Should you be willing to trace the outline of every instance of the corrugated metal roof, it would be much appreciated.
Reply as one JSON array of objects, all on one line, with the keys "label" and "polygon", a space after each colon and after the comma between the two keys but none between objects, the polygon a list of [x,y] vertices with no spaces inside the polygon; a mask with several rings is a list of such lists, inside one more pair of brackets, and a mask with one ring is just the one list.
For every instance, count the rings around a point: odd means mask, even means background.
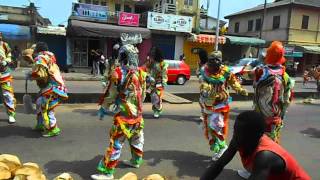
[{"label": "corrugated metal roof", "polygon": [[230,44],[241,45],[250,45],[254,46],[263,45],[267,42],[265,40],[252,37],[247,37],[231,36],[225,36],[230,42]]},{"label": "corrugated metal roof", "polygon": [[[286,5],[293,4],[308,6],[320,8],[320,0],[282,0],[282,1],[270,3],[268,3],[266,8],[272,8]],[[230,18],[230,17],[242,14],[244,14],[252,12],[259,11],[264,9],[264,4],[262,4],[255,7],[247,9],[225,16],[226,19]]]},{"label": "corrugated metal roof", "polygon": [[49,26],[47,27],[37,27],[37,33],[42,34],[46,34],[57,35],[66,36],[66,28],[64,27],[57,27],[53,26]]}]

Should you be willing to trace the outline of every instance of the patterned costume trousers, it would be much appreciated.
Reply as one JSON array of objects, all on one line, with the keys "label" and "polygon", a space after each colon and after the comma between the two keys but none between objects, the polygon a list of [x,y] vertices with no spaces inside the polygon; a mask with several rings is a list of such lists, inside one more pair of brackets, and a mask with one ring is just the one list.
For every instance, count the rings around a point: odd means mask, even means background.
[{"label": "patterned costume trousers", "polygon": [[[133,134],[130,138],[127,137],[121,128],[120,125],[113,125],[110,132],[110,143],[108,148],[105,153],[104,159],[103,160],[104,166],[106,169],[108,174],[113,174],[116,167],[120,158],[122,148],[126,139],[128,139],[130,145],[131,153],[132,157],[131,162],[135,164],[139,164],[139,166],[142,162],[144,139],[144,134],[142,129]],[[128,125],[127,128],[129,130],[134,131],[138,128],[140,128],[139,126],[133,125]]]},{"label": "patterned costume trousers", "polygon": [[3,103],[6,108],[8,116],[15,116],[16,100],[14,96],[14,90],[12,86],[12,82],[10,81],[6,81],[8,82],[1,82],[1,91],[3,98]]}]

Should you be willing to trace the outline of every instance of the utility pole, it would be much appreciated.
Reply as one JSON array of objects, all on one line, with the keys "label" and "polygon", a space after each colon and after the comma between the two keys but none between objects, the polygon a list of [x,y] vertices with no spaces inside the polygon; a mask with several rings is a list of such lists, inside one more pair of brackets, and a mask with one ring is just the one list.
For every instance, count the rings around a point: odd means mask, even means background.
[{"label": "utility pole", "polygon": [[219,25],[220,27],[220,10],[221,0],[219,0],[218,3],[218,12],[217,19],[216,28],[216,32],[215,47],[216,52],[218,49],[219,32],[220,28]]},{"label": "utility pole", "polygon": [[264,11],[262,16],[262,20],[260,30],[259,38],[262,39],[262,32],[264,27],[266,15],[267,13],[267,7],[266,9],[267,4],[267,0],[265,0],[264,5]]},{"label": "utility pole", "polygon": [[209,14],[208,16],[210,5],[210,0],[207,0],[207,8],[206,21],[206,28],[208,31],[209,18],[208,20]]}]

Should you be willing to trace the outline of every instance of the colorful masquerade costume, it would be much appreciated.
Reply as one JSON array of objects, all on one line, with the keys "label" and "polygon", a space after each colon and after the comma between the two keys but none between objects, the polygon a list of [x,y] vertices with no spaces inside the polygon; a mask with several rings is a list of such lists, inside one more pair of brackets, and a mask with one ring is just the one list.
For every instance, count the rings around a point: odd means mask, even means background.
[{"label": "colorful masquerade costume", "polygon": [[2,92],[4,106],[6,107],[8,116],[9,116],[9,122],[15,122],[14,118],[15,116],[15,111],[16,101],[14,95],[14,90],[12,86],[12,81],[11,70],[9,66],[12,60],[11,59],[11,50],[8,44],[3,41],[0,41],[0,60],[1,58],[0,65],[0,74],[1,94]]},{"label": "colorful masquerade costume", "polygon": [[117,93],[117,84],[115,84],[116,81],[112,79],[112,74],[114,73],[115,69],[115,68],[119,65],[114,63],[116,62],[108,62],[108,66],[106,67],[106,71],[101,81],[104,88],[104,93],[100,98],[98,104],[100,107],[98,114],[100,119],[102,120],[104,116],[108,114],[108,112],[112,112],[116,111],[117,105],[116,107],[115,101]]},{"label": "colorful masquerade costume", "polygon": [[284,57],[285,51],[283,46],[281,42],[274,41],[267,50],[265,61],[265,65],[257,68],[253,71],[248,70],[244,70],[242,74],[253,76],[254,84],[254,99],[253,101],[255,110],[263,115],[266,120],[267,127],[266,132],[267,135],[276,142],[279,143],[280,139],[280,131],[283,126],[283,120],[287,109],[292,99],[293,95],[294,80],[290,78],[288,74],[285,71],[285,67],[281,65],[286,61]]},{"label": "colorful masquerade costume", "polygon": [[228,86],[230,86],[238,93],[243,95],[247,95],[246,90],[242,88],[234,74],[231,73],[229,67],[221,65],[219,70],[215,73],[210,72],[207,64],[200,71],[200,77],[201,81],[200,90],[200,105],[202,105],[203,121],[205,133],[205,137],[209,140],[210,149],[215,153],[213,159],[217,158],[217,156],[221,156],[223,152],[227,147],[226,143],[226,139],[228,131],[228,119],[230,108],[229,103],[231,102],[231,98],[228,91]]},{"label": "colorful masquerade costume", "polygon": [[[113,70],[110,79],[111,89],[115,89],[108,97],[108,101],[116,104],[117,108],[115,112],[113,124],[110,131],[110,143],[108,149],[106,150],[104,158],[99,162],[97,170],[102,173],[110,179],[112,179],[116,167],[118,163],[123,145],[126,139],[128,140],[130,145],[132,158],[128,163],[135,167],[139,167],[143,161],[142,156],[143,156],[144,134],[143,136],[144,121],[142,115],[142,107],[145,96],[146,84],[146,78],[147,74],[142,70],[137,68],[137,61],[136,56],[128,56],[128,63],[117,67]],[[126,49],[121,53],[137,53]],[[99,175],[90,176],[94,179]]]},{"label": "colorful masquerade costume", "polygon": [[292,98],[292,93],[294,82],[285,71],[285,67],[281,65],[266,65],[255,70],[254,89],[254,101],[255,110],[259,112],[266,118],[267,126],[266,132],[268,136],[276,142],[279,143],[280,137],[280,131],[283,126],[283,119],[285,115],[286,110],[289,105]]},{"label": "colorful masquerade costume", "polygon": [[34,60],[31,76],[31,80],[36,80],[37,84],[40,89],[38,97],[36,101],[37,109],[37,124],[36,129],[42,130],[46,130],[46,136],[52,136],[57,135],[61,132],[57,125],[56,119],[54,115],[54,109],[60,104],[62,100],[66,100],[68,98],[67,91],[64,81],[60,73],[59,67],[57,66],[56,61],[54,54],[48,51],[39,52]]},{"label": "colorful masquerade costume", "polygon": [[147,66],[147,71],[149,76],[149,80],[148,81],[150,85],[151,86],[147,88],[150,89],[151,100],[152,104],[152,108],[154,112],[155,117],[159,117],[160,113],[161,114],[163,109],[162,100],[164,93],[164,88],[167,84],[168,76],[167,78],[167,73],[168,65],[166,62],[162,61],[160,62],[156,62],[152,63],[148,68]]}]

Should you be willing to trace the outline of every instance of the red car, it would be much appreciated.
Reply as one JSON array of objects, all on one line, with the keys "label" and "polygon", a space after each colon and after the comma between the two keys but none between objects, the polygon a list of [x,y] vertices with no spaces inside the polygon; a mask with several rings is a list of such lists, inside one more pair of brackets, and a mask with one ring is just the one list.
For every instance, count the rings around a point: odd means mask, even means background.
[{"label": "red car", "polygon": [[168,73],[167,71],[168,77],[168,83],[175,83],[181,85],[185,84],[186,81],[190,79],[190,68],[184,61],[174,60],[165,60],[166,63],[168,63]]}]

